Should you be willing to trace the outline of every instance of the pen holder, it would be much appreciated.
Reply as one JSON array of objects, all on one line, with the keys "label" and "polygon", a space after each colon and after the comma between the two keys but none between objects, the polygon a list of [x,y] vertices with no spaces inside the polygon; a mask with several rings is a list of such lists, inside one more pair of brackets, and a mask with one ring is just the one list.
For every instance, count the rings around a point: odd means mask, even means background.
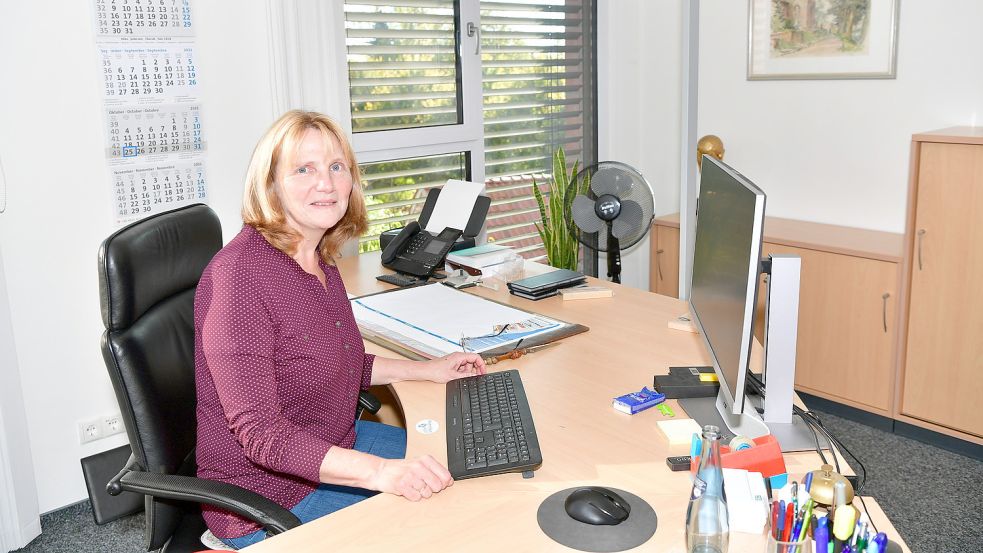
[{"label": "pen holder", "polygon": [[[770,434],[752,439],[755,445],[749,448],[734,451],[728,446],[721,446],[721,463],[724,468],[742,469],[752,472],[759,472],[766,478],[787,472],[780,446],[776,438]],[[691,460],[691,472],[695,473],[699,465],[699,456],[693,456]]]},{"label": "pen holder", "polygon": [[789,539],[785,541],[775,538],[769,531],[767,538],[765,553],[813,553],[814,549],[812,545],[811,540],[807,535],[800,540]]}]

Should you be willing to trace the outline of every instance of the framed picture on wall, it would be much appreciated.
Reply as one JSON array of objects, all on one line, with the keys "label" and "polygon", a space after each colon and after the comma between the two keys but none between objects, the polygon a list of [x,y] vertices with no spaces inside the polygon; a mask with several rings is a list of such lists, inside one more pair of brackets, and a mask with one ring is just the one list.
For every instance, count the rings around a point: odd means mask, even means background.
[{"label": "framed picture on wall", "polygon": [[894,78],[896,73],[896,52],[899,5],[900,0],[749,0],[748,55],[748,80],[802,79],[853,79]]}]

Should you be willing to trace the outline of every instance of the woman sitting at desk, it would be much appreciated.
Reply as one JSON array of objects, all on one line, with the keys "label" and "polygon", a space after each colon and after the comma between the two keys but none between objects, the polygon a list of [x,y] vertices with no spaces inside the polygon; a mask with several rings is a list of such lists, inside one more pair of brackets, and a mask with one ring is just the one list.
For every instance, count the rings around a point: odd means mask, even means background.
[{"label": "woman sitting at desk", "polygon": [[[214,257],[202,275],[196,294],[194,311],[198,430],[197,459],[199,477],[228,482],[264,495],[292,511],[304,523],[373,495],[377,491],[400,495],[414,502],[432,496],[453,482],[448,470],[429,455],[405,461],[405,430],[377,423],[354,420],[358,393],[369,386],[405,380],[428,380],[440,383],[485,371],[479,355],[458,353],[423,363],[366,355],[339,272],[332,261],[347,240],[358,237],[366,228],[367,220],[358,167],[344,132],[330,119],[318,113],[290,111],[274,123],[257,145],[248,169],[242,209],[244,225],[239,234]],[[207,526],[227,544],[240,548],[266,538],[257,524],[217,507],[202,507]]]}]

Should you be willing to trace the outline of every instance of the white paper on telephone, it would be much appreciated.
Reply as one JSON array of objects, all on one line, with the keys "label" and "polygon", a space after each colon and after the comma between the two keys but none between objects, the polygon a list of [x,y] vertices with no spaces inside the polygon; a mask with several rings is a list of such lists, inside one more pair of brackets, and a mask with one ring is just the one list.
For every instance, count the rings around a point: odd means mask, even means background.
[{"label": "white paper on telephone", "polygon": [[448,179],[446,183],[442,188],[433,211],[424,230],[436,235],[447,227],[464,230],[471,216],[477,197],[484,191],[484,184],[458,180]]}]

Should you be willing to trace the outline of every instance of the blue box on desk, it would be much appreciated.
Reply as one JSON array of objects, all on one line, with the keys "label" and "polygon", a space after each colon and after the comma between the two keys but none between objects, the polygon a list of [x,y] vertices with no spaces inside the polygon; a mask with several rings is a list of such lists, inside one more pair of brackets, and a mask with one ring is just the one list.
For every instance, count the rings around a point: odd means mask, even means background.
[{"label": "blue box on desk", "polygon": [[646,387],[639,391],[627,394],[614,398],[612,405],[614,409],[627,414],[634,414],[658,404],[665,400],[665,395],[650,390]]}]

